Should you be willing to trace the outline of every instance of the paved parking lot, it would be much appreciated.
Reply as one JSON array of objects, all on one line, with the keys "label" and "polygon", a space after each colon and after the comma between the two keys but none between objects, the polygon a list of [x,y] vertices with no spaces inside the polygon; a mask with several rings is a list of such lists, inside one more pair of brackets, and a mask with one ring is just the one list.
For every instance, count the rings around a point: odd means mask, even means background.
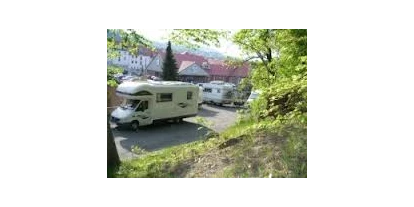
[{"label": "paved parking lot", "polygon": [[148,151],[158,150],[163,148],[199,140],[210,130],[221,132],[233,124],[236,120],[236,108],[227,106],[222,106],[224,107],[203,104],[203,108],[199,110],[198,116],[203,117],[212,123],[211,129],[207,129],[204,127],[200,129],[201,125],[196,122],[196,117],[187,118],[181,123],[163,123],[147,126],[135,132],[128,129],[115,129],[115,125],[111,123],[111,127],[113,132],[118,151],[122,159],[132,158],[134,155],[131,151],[132,146],[136,145]]}]

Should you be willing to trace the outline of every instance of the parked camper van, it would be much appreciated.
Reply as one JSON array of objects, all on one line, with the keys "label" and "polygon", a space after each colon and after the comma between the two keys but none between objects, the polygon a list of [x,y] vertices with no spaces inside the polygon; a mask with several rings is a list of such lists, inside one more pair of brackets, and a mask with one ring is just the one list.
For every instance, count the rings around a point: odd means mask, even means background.
[{"label": "parked camper van", "polygon": [[174,81],[158,81],[147,80],[143,81],[137,81],[125,82],[117,86],[116,95],[124,98],[123,104],[111,113],[111,121],[119,125],[130,125],[135,130],[140,126],[151,125],[154,121],[163,120],[173,120],[180,121],[184,118],[189,117],[196,116],[198,111],[198,104],[199,90],[198,86],[189,83]]},{"label": "parked camper van", "polygon": [[199,87],[198,100],[198,107],[200,108],[202,106],[203,100],[203,88],[201,86],[197,86]]},{"label": "parked camper van", "polygon": [[232,103],[233,93],[234,88],[232,85],[221,82],[215,81],[211,81],[213,82],[200,84],[203,88],[203,101],[209,103],[220,104],[218,105],[226,104],[230,104]]}]

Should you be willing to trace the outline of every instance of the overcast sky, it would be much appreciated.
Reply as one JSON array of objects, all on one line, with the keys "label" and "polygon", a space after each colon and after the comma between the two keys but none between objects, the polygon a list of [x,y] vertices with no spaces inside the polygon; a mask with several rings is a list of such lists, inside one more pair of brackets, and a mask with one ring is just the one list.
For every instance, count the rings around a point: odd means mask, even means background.
[{"label": "overcast sky", "polygon": [[[165,29],[136,29],[137,31],[138,32],[148,39],[153,41],[157,41],[166,42],[168,33],[169,30]],[[218,48],[213,46],[209,48],[213,48],[217,50],[225,55],[228,55],[238,57],[241,55],[239,50],[237,46],[232,43],[231,41],[221,40],[220,42],[222,47]],[[232,32],[238,31],[233,29]]]}]

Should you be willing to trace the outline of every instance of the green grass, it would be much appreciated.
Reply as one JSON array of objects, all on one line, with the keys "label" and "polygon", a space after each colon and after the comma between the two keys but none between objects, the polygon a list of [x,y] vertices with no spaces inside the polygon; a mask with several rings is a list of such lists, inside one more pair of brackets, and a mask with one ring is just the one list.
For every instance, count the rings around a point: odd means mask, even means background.
[{"label": "green grass", "polygon": [[183,162],[190,161],[210,150],[214,149],[226,139],[236,136],[239,136],[246,132],[246,127],[252,124],[254,122],[243,122],[242,124],[233,126],[228,129],[221,136],[214,136],[207,140],[203,140],[167,148],[159,151],[146,153],[139,158],[131,160],[123,161],[117,172],[111,174],[111,176],[118,177],[176,177],[180,170],[178,168]]},{"label": "green grass", "polygon": [[[263,121],[258,123],[252,120],[244,120],[238,122],[219,135],[203,140],[168,148],[154,152],[146,152],[139,158],[122,162],[118,170],[111,172],[114,177],[180,177],[188,176],[193,177],[302,177],[307,177],[306,171],[307,165],[306,154],[306,127],[296,128],[291,126],[275,125],[271,121],[265,122]],[[226,142],[236,138],[242,140],[235,144],[220,150],[219,146]],[[212,163],[218,167],[209,167]],[[226,164],[221,160],[229,160]],[[204,173],[208,171],[207,175]]]},{"label": "green grass", "polygon": [[182,162],[194,158],[199,155],[206,151],[212,147],[216,146],[217,138],[213,138],[208,140],[198,141],[190,143],[172,147],[162,150],[145,154],[140,157],[141,158],[125,161],[123,161],[118,171],[115,175],[117,177],[175,177],[177,172],[177,166]]},{"label": "green grass", "polygon": [[237,137],[244,135],[250,134],[254,132],[253,126],[255,125],[255,121],[253,120],[243,120],[238,122],[234,125],[225,130],[224,132],[220,133],[220,137],[223,139],[227,139]]},{"label": "green grass", "polygon": [[[290,124],[268,121],[263,121],[244,128],[247,139],[242,143],[230,151],[230,155],[235,161],[215,177],[293,177],[300,178],[307,177],[307,130],[306,125]],[[229,136],[233,136],[231,132]],[[237,130],[234,132],[237,134]]]}]

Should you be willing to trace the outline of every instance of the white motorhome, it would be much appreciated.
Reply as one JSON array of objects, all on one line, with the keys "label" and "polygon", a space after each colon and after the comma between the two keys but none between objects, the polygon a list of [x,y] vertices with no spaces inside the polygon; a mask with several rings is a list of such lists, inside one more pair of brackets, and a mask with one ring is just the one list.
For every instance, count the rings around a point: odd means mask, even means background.
[{"label": "white motorhome", "polygon": [[209,83],[200,83],[199,85],[203,87],[203,101],[209,103],[220,104],[218,105],[226,104],[230,104],[232,103],[233,93],[234,88],[233,85],[225,83],[221,81],[213,81]]},{"label": "white motorhome", "polygon": [[196,116],[198,112],[198,105],[199,87],[189,83],[174,81],[160,81],[145,80],[141,81],[124,82],[117,87],[116,95],[124,98],[123,104],[111,113],[111,121],[119,125],[130,125],[135,131],[140,126],[151,125],[154,121],[163,120],[169,120],[182,121],[183,118]]},{"label": "white motorhome", "polygon": [[202,106],[203,100],[203,88],[201,86],[197,86],[199,87],[198,100],[198,107],[200,108]]}]

